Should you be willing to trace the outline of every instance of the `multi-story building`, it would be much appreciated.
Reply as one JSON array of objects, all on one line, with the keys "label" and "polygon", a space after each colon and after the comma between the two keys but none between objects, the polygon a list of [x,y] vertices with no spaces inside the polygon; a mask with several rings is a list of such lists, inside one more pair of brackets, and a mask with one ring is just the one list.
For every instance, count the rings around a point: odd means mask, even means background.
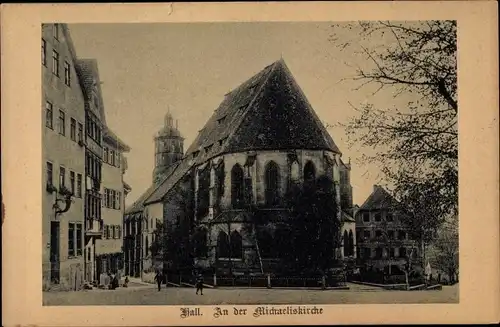
[{"label": "multi-story building", "polygon": [[[176,158],[167,162],[157,157],[157,170],[162,172],[156,181],[125,213],[125,221],[135,221],[136,226],[154,223],[159,220],[170,226],[186,220],[197,226],[193,238],[196,245],[193,254],[197,266],[224,270],[228,263],[236,270],[246,269],[271,272],[279,261],[279,254],[275,252],[276,245],[286,241],[284,231],[289,210],[284,201],[285,194],[294,184],[312,181],[321,176],[328,176],[335,182],[337,199],[332,199],[338,206],[338,217],[330,217],[346,222],[348,241],[350,232],[355,233],[353,220],[350,216],[352,189],[339,183],[349,183],[348,178],[340,179],[341,153],[314,111],[283,60],[279,60],[265,68],[228,94],[181,158],[174,147],[167,148],[171,155],[160,158]],[[140,243],[150,238],[140,239],[135,238],[135,245],[143,249],[142,256],[149,246]],[[348,244],[348,253],[354,253],[354,241]],[[140,258],[135,257],[139,272],[143,269]],[[342,210],[341,203],[347,203],[346,212]],[[340,256],[343,250],[339,248],[336,252]],[[247,231],[256,230],[255,234]]]},{"label": "multi-story building", "polygon": [[380,270],[390,266],[402,267],[406,263],[408,256],[411,256],[413,262],[417,262],[420,254],[416,241],[411,239],[409,236],[408,230],[401,219],[403,214],[399,209],[400,205],[397,200],[382,187],[378,185],[374,185],[373,191],[364,203],[355,212],[356,226],[358,258],[364,266]]},{"label": "multi-story building", "polygon": [[86,191],[85,198],[85,280],[90,281],[97,280],[95,259],[96,253],[95,249],[97,240],[102,238],[103,228],[103,223],[101,210],[102,202],[101,186],[102,178],[103,138],[103,131],[105,124],[104,110],[101,87],[97,65],[97,61],[93,59],[78,59],[76,67],[82,83],[85,100],[85,187]]},{"label": "multi-story building", "polygon": [[84,265],[83,238],[85,225],[84,216],[84,204],[87,194],[85,187],[85,162],[86,154],[84,130],[85,118],[85,99],[75,67],[76,53],[66,24],[42,24],[42,103],[43,119],[42,134],[43,178],[42,221],[43,277],[44,281],[64,284],[73,290],[82,286]]},{"label": "multi-story building", "polygon": [[96,273],[99,277],[101,273],[113,272],[114,273],[123,269],[123,223],[124,203],[125,195],[129,190],[125,185],[123,178],[126,169],[126,165],[123,154],[129,152],[130,148],[110,129],[106,127],[104,134],[102,181],[101,193],[103,194],[103,206],[101,210],[103,222],[103,235],[101,239],[96,240],[96,262],[97,264]]}]

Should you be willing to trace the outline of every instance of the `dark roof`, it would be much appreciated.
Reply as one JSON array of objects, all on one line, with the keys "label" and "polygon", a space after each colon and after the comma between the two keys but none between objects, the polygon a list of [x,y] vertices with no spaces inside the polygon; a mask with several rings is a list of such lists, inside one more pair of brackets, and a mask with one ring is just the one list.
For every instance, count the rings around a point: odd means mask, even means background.
[{"label": "dark roof", "polygon": [[96,59],[77,59],[76,62],[75,68],[78,75],[79,79],[82,84],[82,88],[83,92],[87,99],[91,99],[89,93],[93,89],[94,79],[95,79],[97,89],[99,93],[99,118],[104,125],[106,125],[103,98],[101,87],[101,82],[99,76],[98,65]]},{"label": "dark roof", "polygon": [[364,203],[360,206],[360,210],[384,209],[390,209],[395,207],[399,205],[399,202],[390,194],[382,187],[378,185],[374,185],[374,189],[373,191]]},{"label": "dark roof", "polygon": [[[149,188],[145,190],[142,194],[133,204],[126,208],[124,213],[126,214],[130,214],[140,212],[144,209],[144,205],[146,201],[158,188],[162,187],[163,183],[157,185],[153,183]],[[170,176],[175,170],[179,164],[179,162],[174,164],[168,168],[165,175],[164,176],[164,181],[168,179]]]},{"label": "dark roof", "polygon": [[268,66],[226,95],[224,99],[212,116],[201,130],[187,151],[185,156],[170,178],[166,179],[158,189],[145,201],[149,203],[161,201],[170,190],[191,168],[223,153],[240,152],[253,150],[305,149],[328,150],[340,153],[338,148],[317,116],[283,60],[281,59]]},{"label": "dark roof", "polygon": [[194,161],[185,158],[180,161],[172,168],[169,167],[169,169],[173,169],[153,193],[149,197],[144,200],[144,203],[147,204],[158,202],[162,200],[165,196],[189,171],[194,165]]},{"label": "dark roof", "polygon": [[[205,125],[200,131],[197,137],[187,151],[186,155],[192,155],[195,151],[200,151],[196,162],[200,163],[210,158],[228,152],[240,152],[249,150],[278,149],[321,149],[341,153],[314,111],[283,60],[281,59],[265,68],[228,94]],[[209,147],[209,151],[204,150]]]}]

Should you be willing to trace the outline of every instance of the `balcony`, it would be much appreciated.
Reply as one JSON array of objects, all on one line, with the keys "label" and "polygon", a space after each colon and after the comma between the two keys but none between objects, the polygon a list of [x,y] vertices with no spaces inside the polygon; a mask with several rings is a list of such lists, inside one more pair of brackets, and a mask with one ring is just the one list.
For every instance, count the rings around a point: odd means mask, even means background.
[{"label": "balcony", "polygon": [[102,236],[103,230],[103,222],[102,220],[94,219],[87,219],[85,228],[86,227],[85,231],[87,236]]}]

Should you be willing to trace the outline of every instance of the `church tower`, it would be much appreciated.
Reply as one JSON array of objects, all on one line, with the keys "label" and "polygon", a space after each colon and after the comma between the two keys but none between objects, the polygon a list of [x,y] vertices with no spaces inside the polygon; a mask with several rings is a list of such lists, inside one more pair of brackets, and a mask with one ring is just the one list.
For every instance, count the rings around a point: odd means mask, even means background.
[{"label": "church tower", "polygon": [[155,137],[155,167],[153,173],[153,182],[157,185],[160,183],[169,167],[178,161],[182,159],[184,151],[183,146],[184,139],[181,135],[177,127],[177,120],[174,127],[174,121],[170,111],[165,116],[164,121],[164,125]]}]

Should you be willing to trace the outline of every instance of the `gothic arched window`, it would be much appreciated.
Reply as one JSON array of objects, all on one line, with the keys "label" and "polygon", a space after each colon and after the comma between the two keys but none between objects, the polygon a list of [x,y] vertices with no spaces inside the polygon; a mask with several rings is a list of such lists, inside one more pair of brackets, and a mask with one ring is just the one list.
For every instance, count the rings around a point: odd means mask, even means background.
[{"label": "gothic arched window", "polygon": [[230,255],[230,246],[228,236],[225,232],[221,231],[220,231],[217,238],[217,257],[222,258],[228,258]]},{"label": "gothic arched window", "polygon": [[349,233],[349,248],[348,252],[350,256],[353,256],[354,254],[354,239],[352,230],[350,230]]},{"label": "gothic arched window", "polygon": [[265,258],[269,258],[273,256],[273,239],[269,232],[268,232],[264,230],[258,233],[258,237],[257,239],[258,243],[258,247],[260,252],[261,257]]},{"label": "gothic arched window", "polygon": [[343,238],[343,242],[344,256],[349,256],[349,239],[347,231],[344,231]]},{"label": "gothic arched window", "polygon": [[[197,230],[194,235],[194,248],[195,256],[198,257],[206,257],[207,253],[207,230],[204,228],[200,228],[202,229]],[[226,238],[227,240],[227,235]]]},{"label": "gothic arched window", "polygon": [[242,167],[238,164],[233,166],[231,173],[231,201],[233,208],[242,208],[244,203],[244,175]]},{"label": "gothic arched window", "polygon": [[271,206],[277,205],[279,202],[279,182],[280,178],[279,173],[279,168],[277,164],[273,161],[272,161],[267,164],[265,171],[265,201],[266,205]]},{"label": "gothic arched window", "polygon": [[316,170],[314,164],[310,161],[309,161],[305,164],[304,169],[304,181],[311,182],[315,180],[316,174]]},{"label": "gothic arched window", "polygon": [[237,231],[233,231],[230,236],[231,256],[231,257],[236,258],[242,258],[243,254],[242,247],[242,239],[241,235]]},{"label": "gothic arched window", "polygon": [[209,210],[210,203],[210,169],[208,165],[206,168],[198,172],[198,190],[197,194],[198,198],[197,214],[197,218],[201,218],[208,214]]}]

